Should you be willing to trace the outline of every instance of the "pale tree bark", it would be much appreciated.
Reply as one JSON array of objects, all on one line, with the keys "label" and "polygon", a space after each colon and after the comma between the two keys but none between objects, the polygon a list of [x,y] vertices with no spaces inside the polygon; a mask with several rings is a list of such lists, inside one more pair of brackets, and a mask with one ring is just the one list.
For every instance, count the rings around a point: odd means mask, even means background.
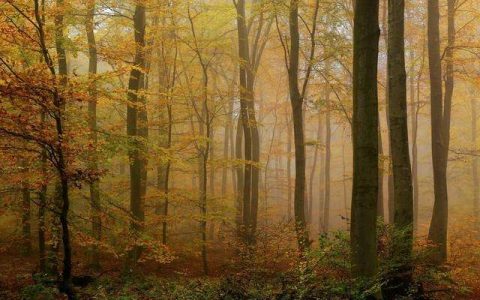
[{"label": "pale tree bark", "polygon": [[[392,147],[389,142],[388,153],[388,167],[386,168],[387,172],[387,206],[389,221],[390,224],[393,224],[394,216],[394,197],[393,176],[393,172],[391,168]],[[382,35],[386,49],[388,49],[389,38],[388,25],[388,0],[383,0],[382,11]],[[390,143],[390,137],[388,136],[390,133],[389,103],[389,82],[388,74],[386,74],[385,81],[385,86],[384,90],[385,96],[385,107],[387,127],[387,139]],[[383,179],[382,181],[381,190],[382,196],[382,205],[383,203]],[[381,163],[383,168],[385,165],[385,163]],[[381,152],[383,155],[383,144]],[[382,167],[382,174],[383,176],[384,171]]]},{"label": "pale tree bark", "polygon": [[379,31],[378,17],[379,9],[379,0],[357,0],[355,5],[354,24],[354,32],[353,81],[353,117],[352,121],[353,139],[353,185],[350,233],[351,237],[352,267],[353,274],[358,277],[371,277],[375,275],[377,267],[376,248],[376,229],[378,186],[378,110],[377,75]]}]

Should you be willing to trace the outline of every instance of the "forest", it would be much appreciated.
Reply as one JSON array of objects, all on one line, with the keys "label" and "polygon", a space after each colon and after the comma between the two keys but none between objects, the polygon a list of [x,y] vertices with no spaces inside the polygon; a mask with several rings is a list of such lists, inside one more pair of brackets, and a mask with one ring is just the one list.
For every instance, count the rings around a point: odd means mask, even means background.
[{"label": "forest", "polygon": [[0,299],[195,299],[480,299],[480,124],[480,8],[479,0],[0,0]]}]

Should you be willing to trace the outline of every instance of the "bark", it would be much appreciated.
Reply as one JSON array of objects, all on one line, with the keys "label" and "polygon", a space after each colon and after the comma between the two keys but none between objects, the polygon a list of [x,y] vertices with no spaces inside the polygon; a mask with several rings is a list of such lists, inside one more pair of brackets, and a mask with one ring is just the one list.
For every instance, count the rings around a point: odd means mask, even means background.
[{"label": "bark", "polygon": [[451,106],[454,86],[453,69],[453,48],[455,40],[454,9],[454,0],[448,0],[448,44],[445,52],[446,54],[447,67],[445,83],[445,97],[443,100],[442,81],[442,70],[440,52],[440,38],[439,21],[440,17],[438,0],[432,0],[428,2],[428,49],[430,72],[431,108],[432,162],[433,160],[434,182],[434,191],[435,199],[432,217],[428,237],[436,246],[432,252],[431,257],[432,263],[442,263],[446,261],[447,255],[448,202],[447,177],[447,170],[449,139]]},{"label": "bark", "polygon": [[[59,189],[60,195],[59,199],[61,204],[59,217],[62,231],[63,261],[62,279],[59,287],[60,291],[66,293],[69,299],[74,299],[74,294],[71,281],[72,279],[72,252],[70,240],[70,236],[68,216],[70,207],[69,190],[69,181],[63,146],[64,126],[64,118],[65,100],[59,91],[56,90],[54,94],[54,104],[57,112],[54,118],[57,137],[58,142],[56,146],[56,155],[58,156],[56,166],[60,180]],[[67,84],[67,77],[68,73],[66,51],[64,47],[64,16],[62,11],[64,3],[63,0],[57,0],[56,5],[59,11],[55,17],[55,44],[57,53],[58,71],[58,75],[60,80],[60,84],[64,89]],[[54,70],[51,75],[55,75]]]},{"label": "bark", "polygon": [[353,183],[350,233],[351,237],[352,269],[353,274],[358,277],[371,277],[375,275],[377,263],[376,254],[376,211],[378,195],[378,109],[377,76],[379,29],[378,19],[379,5],[379,0],[357,0],[355,5],[354,24],[353,89],[353,117],[352,121],[353,139]]},{"label": "bark", "polygon": [[[299,66],[300,44],[298,0],[291,0],[289,8],[289,22],[290,42],[288,54],[288,77],[291,107],[292,107],[292,113],[295,153],[295,179],[294,202],[295,227],[297,235],[297,241],[299,249],[302,254],[310,247],[310,242],[309,235],[306,224],[305,207],[305,181],[306,161],[304,137],[303,110],[303,102],[311,68],[310,60],[301,91],[299,87]],[[313,25],[310,38],[311,38],[310,58],[313,58],[315,47],[314,36],[315,38],[316,19],[318,8],[318,1],[316,1],[316,10],[314,16]]]},{"label": "bark", "polygon": [[411,282],[412,270],[410,264],[410,258],[412,254],[413,232],[413,192],[409,152],[408,133],[407,100],[406,72],[405,65],[404,22],[405,0],[388,0],[388,6],[388,49],[387,53],[388,59],[388,77],[389,93],[388,97],[390,132],[390,145],[396,145],[391,150],[394,192],[394,215],[395,237],[393,241],[393,260],[398,264],[395,268],[385,290],[385,295],[399,296],[407,296]]},{"label": "bark", "polygon": [[[96,43],[94,31],[94,24],[95,2],[94,0],[88,2],[86,24],[85,22],[89,52],[89,72],[91,82],[89,88],[89,94],[88,113],[90,136],[93,148],[92,147],[90,167],[94,174],[99,174],[97,153],[96,155],[98,141],[97,132],[97,88],[94,76],[97,74],[97,56]],[[90,184],[90,202],[92,213],[91,219],[92,235],[97,242],[101,242],[102,224],[101,214],[100,195],[99,180],[95,179]],[[98,245],[93,245],[91,251],[90,264],[95,270],[100,268]]]},{"label": "bark", "polygon": [[330,208],[331,178],[330,174],[331,172],[331,134],[332,136],[331,127],[331,119],[330,94],[330,90],[331,89],[327,88],[326,95],[326,112],[325,125],[326,129],[325,150],[325,194],[324,199],[325,197],[324,216],[324,228],[326,234],[329,230]]},{"label": "bark", "polygon": [[[310,173],[309,184],[309,193],[308,195],[309,199],[313,199],[313,187],[315,186],[314,182],[316,169],[317,169],[318,154],[323,152],[319,151],[322,145],[322,130],[323,126],[322,122],[323,118],[321,116],[321,112],[319,112],[318,115],[318,122],[316,142],[314,154],[313,161]],[[319,228],[318,226],[319,233],[323,232],[323,223],[320,216],[319,223]],[[320,168],[320,172],[324,171]],[[324,190],[322,189],[321,188],[320,193]],[[322,185],[321,181],[320,183],[320,187]],[[321,212],[319,212],[319,217],[321,214]],[[319,208],[321,209],[321,207],[319,204]],[[320,195],[319,193],[319,198],[321,198]]]},{"label": "bark", "polygon": [[[415,84],[414,69],[412,65],[411,73],[409,78],[410,92],[410,114],[412,143],[412,151],[411,149],[412,156],[411,160],[412,164],[412,176],[413,198],[413,233],[417,232],[418,218],[418,180],[417,176],[418,170],[418,161],[417,132],[418,128],[417,121],[417,105],[415,91]],[[410,52],[410,60],[412,64],[413,64],[415,57],[413,49]]]},{"label": "bark", "polygon": [[137,245],[139,239],[144,226],[143,222],[145,217],[144,207],[146,190],[146,143],[145,138],[147,137],[146,126],[146,114],[145,99],[138,94],[144,86],[144,69],[146,64],[144,51],[145,45],[145,8],[142,4],[138,3],[135,8],[135,13],[133,18],[134,26],[134,34],[136,46],[134,62],[134,68],[131,70],[128,87],[128,98],[129,104],[127,107],[127,134],[132,140],[128,155],[130,160],[130,205],[131,219],[130,223],[131,233],[134,240],[133,248],[128,252],[126,266],[128,268],[134,268],[141,254],[141,247]]},{"label": "bark", "polygon": [[289,222],[292,220],[292,188],[291,165],[292,143],[292,127],[290,123],[290,120],[287,119],[287,218]]},{"label": "bark", "polygon": [[[389,143],[388,151],[387,186],[387,198],[389,222],[391,224],[393,224],[394,214],[394,201],[393,173],[391,167],[392,147]],[[382,30],[385,47],[388,48],[389,39],[388,24],[388,0],[383,0],[382,11]],[[388,74],[386,74],[385,81],[385,97],[387,129],[387,135],[391,134],[390,133],[389,102],[389,81]],[[390,141],[390,137],[388,135],[387,139]],[[381,152],[383,153],[383,144]],[[383,188],[383,179],[382,181],[382,190]],[[383,189],[381,192],[383,197]],[[383,163],[382,166],[386,164]]]},{"label": "bark", "polygon": [[251,234],[253,228],[251,211],[252,199],[251,201],[252,193],[252,134],[249,115],[248,101],[251,101],[251,95],[248,94],[249,90],[247,88],[249,61],[248,33],[245,18],[245,0],[240,0],[236,3],[237,17],[237,25],[240,65],[239,71],[240,95],[240,116],[242,124],[242,129],[244,137],[244,156],[245,164],[243,174],[243,189],[242,193],[243,197],[242,202],[242,238],[246,244],[250,244],[253,242]]},{"label": "bark", "polygon": [[256,38],[250,50],[249,34],[246,22],[245,4],[245,0],[234,1],[237,13],[237,22],[238,44],[240,63],[239,62],[241,116],[245,143],[244,148],[246,164],[244,168],[243,191],[243,224],[245,232],[244,240],[249,244],[255,243],[255,235],[257,223],[260,172],[258,164],[260,157],[260,140],[255,113],[254,98],[254,89],[256,70],[264,48],[265,43],[259,43],[260,35],[262,31],[263,23],[263,12],[260,16],[259,27],[256,33]]}]

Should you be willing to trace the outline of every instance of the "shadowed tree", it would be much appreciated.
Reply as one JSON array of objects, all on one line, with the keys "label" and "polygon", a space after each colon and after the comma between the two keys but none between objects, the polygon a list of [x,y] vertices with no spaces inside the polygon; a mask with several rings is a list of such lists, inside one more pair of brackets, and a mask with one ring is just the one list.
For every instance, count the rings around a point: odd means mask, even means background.
[{"label": "shadowed tree", "polygon": [[354,49],[353,60],[353,116],[352,123],[353,145],[353,182],[350,233],[351,237],[352,269],[354,275],[358,277],[371,277],[375,275],[377,265],[376,250],[376,229],[378,186],[378,101],[377,84],[378,45],[380,32],[378,20],[379,6],[378,0],[357,0],[355,4],[353,45]]}]

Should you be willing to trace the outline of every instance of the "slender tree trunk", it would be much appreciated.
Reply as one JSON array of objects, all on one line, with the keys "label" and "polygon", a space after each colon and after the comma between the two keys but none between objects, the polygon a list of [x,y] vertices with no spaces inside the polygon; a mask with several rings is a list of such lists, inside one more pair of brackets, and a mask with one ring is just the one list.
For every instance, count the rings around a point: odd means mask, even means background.
[{"label": "slender tree trunk", "polygon": [[411,282],[412,268],[409,260],[412,254],[413,236],[413,192],[409,152],[408,133],[407,100],[406,69],[405,71],[404,20],[405,0],[389,0],[388,15],[389,32],[388,37],[388,74],[389,94],[388,98],[390,131],[390,145],[396,145],[391,150],[391,154],[394,183],[394,224],[397,236],[393,239],[393,259],[398,265],[394,270],[385,290],[385,295],[398,296],[408,296]]},{"label": "slender tree trunk", "polygon": [[440,54],[440,35],[439,22],[440,16],[438,0],[432,0],[428,2],[428,46],[430,73],[431,107],[432,154],[434,178],[434,189],[435,199],[432,218],[428,237],[436,246],[431,256],[432,263],[442,263],[446,261],[447,255],[448,202],[447,177],[447,168],[449,137],[451,103],[453,90],[453,67],[452,62],[454,39],[454,12],[453,1],[448,0],[448,46],[446,52],[447,65],[445,94],[445,98],[443,101],[442,80],[442,70]]},{"label": "slender tree trunk", "polygon": [[[389,223],[393,225],[394,213],[394,198],[393,173],[391,169],[392,146],[389,144],[388,150],[388,154],[389,162],[387,170],[388,170],[387,175],[387,191],[388,197],[387,201],[388,207]],[[385,47],[388,48],[389,39],[388,32],[388,0],[383,0],[382,11],[382,30]],[[386,114],[387,130],[387,135],[391,134],[390,133],[389,104],[389,81],[388,74],[386,74],[385,81],[385,103],[386,107],[385,110]],[[389,142],[391,137],[387,136]],[[381,153],[383,153],[383,144]],[[383,197],[383,189],[382,191],[382,199]],[[383,187],[383,180],[382,182],[382,189]],[[381,165],[385,165],[384,163]]]},{"label": "slender tree trunk", "polygon": [[134,62],[134,68],[131,70],[128,88],[128,99],[130,103],[127,107],[127,135],[133,139],[129,150],[130,168],[130,209],[132,217],[130,226],[135,244],[127,256],[126,266],[131,269],[134,268],[141,254],[141,247],[137,245],[139,239],[144,226],[143,222],[145,217],[144,207],[146,188],[146,153],[144,153],[146,149],[146,123],[142,124],[146,118],[146,109],[143,97],[139,96],[138,93],[144,86],[144,80],[145,56],[144,52],[145,44],[145,24],[146,20],[145,11],[145,7],[140,3],[135,6],[134,23],[134,34],[136,46]]},{"label": "slender tree trunk", "polygon": [[291,165],[292,143],[292,127],[290,123],[290,120],[287,119],[287,216],[289,223],[292,219],[292,188]]},{"label": "slender tree trunk", "polygon": [[[412,173],[413,195],[413,233],[417,232],[418,224],[418,180],[417,176],[418,170],[418,161],[417,132],[417,105],[415,91],[415,84],[414,69],[412,65],[412,68],[409,80],[410,90],[410,112],[411,130],[412,142],[411,140],[412,148],[411,152],[412,154]],[[415,57],[413,49],[410,52],[410,60],[413,65]]]},{"label": "slender tree trunk", "polygon": [[325,121],[326,125],[325,154],[325,196],[324,219],[324,228],[326,234],[329,230],[330,208],[331,178],[330,179],[331,165],[331,119],[330,94],[330,90],[331,89],[327,88],[326,95],[326,116]]},{"label": "slender tree trunk", "polygon": [[288,73],[290,96],[292,111],[293,128],[294,134],[295,156],[295,180],[294,203],[295,226],[297,234],[297,240],[300,251],[302,253],[309,248],[310,244],[309,236],[306,224],[305,209],[305,175],[306,161],[304,137],[303,110],[303,96],[300,91],[298,85],[299,53],[300,55],[300,38],[298,20],[298,0],[291,0],[289,10],[290,49],[289,54],[289,64]]},{"label": "slender tree trunk", "polygon": [[378,109],[377,76],[379,29],[378,19],[379,7],[379,0],[357,0],[355,6],[354,25],[353,96],[353,165],[354,163],[351,220],[351,230],[352,270],[354,275],[358,277],[372,277],[376,272],[377,261],[376,256],[376,226],[378,190]]},{"label": "slender tree trunk", "polygon": [[[379,177],[378,181],[379,189],[377,204],[377,216],[383,220],[385,223],[384,202],[384,194],[383,196],[384,190],[384,171],[385,165],[384,161],[383,140],[381,126],[379,120],[378,146],[379,144]],[[379,119],[380,121],[380,117],[379,115]]]},{"label": "slender tree trunk", "polygon": [[[322,120],[323,120],[321,112],[319,112],[318,115],[318,122],[317,133],[315,149],[314,154],[313,161],[310,173],[309,184],[309,192],[308,196],[310,200],[314,198],[313,193],[314,182],[316,169],[317,169],[317,165],[319,149],[321,148],[322,144]],[[319,222],[319,232],[320,234],[323,230],[323,225],[321,221],[321,217],[320,217]],[[320,169],[320,172],[323,172],[323,169]],[[319,211],[319,217],[321,214],[321,211]],[[319,210],[321,209],[321,206],[319,206]],[[319,193],[319,197],[320,199],[320,195]],[[311,215],[310,218],[311,220]]]},{"label": "slender tree trunk", "polygon": [[[58,114],[54,117],[58,143],[56,153],[58,157],[56,166],[60,180],[59,189],[59,193],[61,201],[59,218],[62,230],[63,262],[62,278],[59,289],[67,294],[69,299],[74,299],[74,294],[71,281],[72,279],[72,252],[70,240],[69,224],[68,217],[70,204],[69,193],[69,182],[63,147],[64,125],[64,119],[65,99],[57,92],[54,96],[54,104]],[[67,77],[68,73],[66,51],[64,47],[64,16],[62,12],[64,3],[63,0],[56,0],[56,6],[58,11],[55,17],[55,44],[57,53],[58,67],[58,74],[60,78],[60,84],[64,89],[67,85],[68,81]]]},{"label": "slender tree trunk", "polygon": [[[235,165],[236,177],[236,201],[235,199],[236,205],[236,222],[237,232],[240,237],[242,236],[243,210],[243,201],[244,181],[245,177],[244,176],[244,169],[239,165]],[[237,121],[235,143],[235,156],[238,162],[239,161],[243,160],[242,147],[243,126],[242,122],[242,118],[243,117],[239,116]]]},{"label": "slender tree trunk", "polygon": [[[89,92],[90,100],[88,104],[88,112],[90,136],[93,146],[91,157],[90,167],[96,175],[98,172],[98,159],[96,154],[97,148],[97,88],[94,77],[97,72],[97,54],[95,37],[94,32],[94,24],[95,2],[94,0],[88,2],[86,24],[86,30],[89,49],[89,73],[91,76],[90,81]],[[101,241],[102,222],[101,215],[99,180],[95,180],[90,183],[90,202],[92,213],[91,221],[92,225],[92,235],[97,242]],[[90,264],[95,269],[100,269],[98,246],[94,245],[91,250]]]},{"label": "slender tree trunk", "polygon": [[240,115],[244,137],[244,156],[245,164],[243,173],[244,177],[243,182],[242,221],[243,239],[246,244],[250,244],[252,242],[250,233],[252,229],[251,215],[252,177],[252,137],[251,126],[249,123],[249,110],[247,102],[251,99],[247,89],[248,79],[247,71],[249,60],[248,31],[247,30],[245,12],[245,0],[240,0],[236,3],[237,15],[237,25],[240,63],[239,73],[240,77],[240,106],[241,111]]},{"label": "slender tree trunk", "polygon": [[344,209],[345,215],[344,217],[348,227],[349,222],[348,221],[348,209],[347,182],[346,166],[345,155],[345,130],[344,128],[342,139],[342,179],[343,193]]}]

